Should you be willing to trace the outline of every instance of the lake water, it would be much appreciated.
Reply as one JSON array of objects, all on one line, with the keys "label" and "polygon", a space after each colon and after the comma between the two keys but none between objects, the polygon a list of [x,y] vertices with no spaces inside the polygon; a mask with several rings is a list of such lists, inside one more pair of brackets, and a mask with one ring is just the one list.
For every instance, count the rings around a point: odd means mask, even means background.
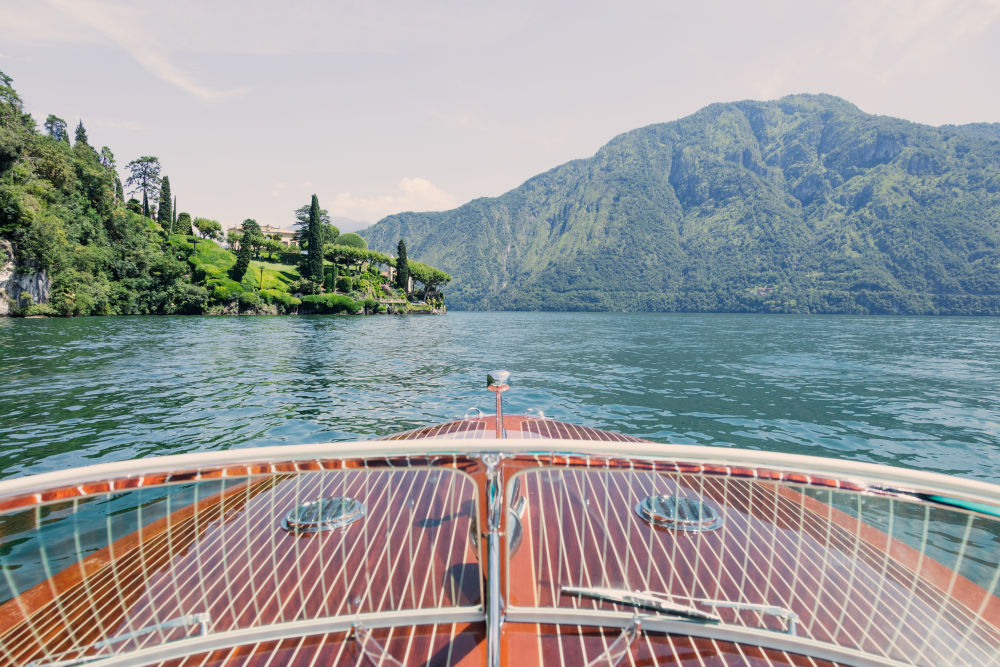
[{"label": "lake water", "polygon": [[511,370],[513,389],[504,396],[508,414],[538,408],[551,417],[668,442],[767,449],[888,463],[1000,482],[1000,319],[717,315],[453,312],[443,317],[173,317],[0,320],[0,478],[143,456],[254,446],[368,438],[463,416],[469,406],[491,411],[493,396],[484,390],[486,372],[496,367]]}]

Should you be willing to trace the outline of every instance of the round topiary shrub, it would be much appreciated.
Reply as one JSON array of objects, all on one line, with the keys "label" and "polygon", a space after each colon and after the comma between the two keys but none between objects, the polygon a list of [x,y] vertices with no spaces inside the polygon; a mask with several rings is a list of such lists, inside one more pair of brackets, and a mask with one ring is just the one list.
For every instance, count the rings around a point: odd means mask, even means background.
[{"label": "round topiary shrub", "polygon": [[364,238],[357,234],[352,232],[348,232],[339,236],[336,241],[337,245],[341,245],[354,247],[365,250],[368,250],[368,245]]}]

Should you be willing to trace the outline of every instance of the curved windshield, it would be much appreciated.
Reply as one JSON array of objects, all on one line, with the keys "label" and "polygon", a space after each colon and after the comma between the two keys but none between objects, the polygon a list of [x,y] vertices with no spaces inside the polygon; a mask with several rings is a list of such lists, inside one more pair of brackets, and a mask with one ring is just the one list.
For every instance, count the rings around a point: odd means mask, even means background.
[{"label": "curved windshield", "polygon": [[433,612],[482,606],[482,576],[469,539],[478,495],[473,480],[455,470],[416,468],[322,470],[225,478],[177,485],[155,485],[70,499],[0,514],[0,619],[0,661],[10,664],[47,663],[109,656],[181,640],[259,628],[305,626],[319,619],[348,618],[347,628],[356,623],[379,626],[381,616],[417,612],[409,623],[433,622]]},{"label": "curved windshield", "polygon": [[567,623],[640,614],[709,625],[723,624],[828,643],[907,662],[942,664],[990,662],[1000,644],[997,597],[1000,523],[994,518],[928,504],[915,497],[872,496],[841,490],[688,472],[656,472],[631,469],[552,468],[522,471],[510,483],[519,487],[511,502],[525,505],[518,522],[522,534],[518,548],[509,550],[509,599],[512,607],[566,610]]}]

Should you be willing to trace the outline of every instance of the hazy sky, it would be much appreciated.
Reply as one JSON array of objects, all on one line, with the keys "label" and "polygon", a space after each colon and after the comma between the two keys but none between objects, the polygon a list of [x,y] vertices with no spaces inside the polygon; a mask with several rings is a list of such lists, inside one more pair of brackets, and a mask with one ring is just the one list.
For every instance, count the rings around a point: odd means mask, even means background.
[{"label": "hazy sky", "polygon": [[315,192],[331,214],[372,222],[402,210],[438,210],[509,190],[535,174],[574,158],[589,156],[615,135],[643,125],[677,119],[715,101],[773,98],[797,92],[825,92],[844,97],[867,111],[933,124],[1000,121],[1000,0],[717,1],[517,2],[372,1],[330,2],[0,0],[0,63],[39,125],[53,112],[73,126],[82,118],[94,146],[110,145],[121,165],[142,154],[158,155],[184,210],[231,225],[252,216],[262,223],[289,227],[295,210]]}]

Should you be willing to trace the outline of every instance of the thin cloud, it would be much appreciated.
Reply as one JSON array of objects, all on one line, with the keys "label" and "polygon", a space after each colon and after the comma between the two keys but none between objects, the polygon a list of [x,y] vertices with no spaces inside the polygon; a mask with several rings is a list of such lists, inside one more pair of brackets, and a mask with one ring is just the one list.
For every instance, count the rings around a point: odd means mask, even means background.
[{"label": "thin cloud", "polygon": [[139,123],[128,121],[124,121],[105,119],[98,119],[92,123],[97,127],[116,129],[122,129],[132,131],[140,131],[145,128]]},{"label": "thin cloud", "polygon": [[219,90],[198,83],[194,78],[170,61],[167,50],[161,46],[127,8],[122,6],[111,7],[103,3],[85,0],[47,0],[49,5],[55,8],[65,16],[70,16],[80,23],[98,32],[126,52],[145,69],[159,78],[200,99],[210,101],[241,94],[247,91],[247,87]]},{"label": "thin cloud", "polygon": [[848,7],[853,21],[853,45],[844,51],[854,54],[855,65],[860,69],[867,69],[878,63],[879,78],[883,84],[902,72],[933,67],[947,54],[962,44],[980,36],[1000,19],[1000,0],[914,0],[904,3],[893,0],[858,0]]},{"label": "thin cloud", "polygon": [[456,207],[458,203],[454,197],[440,189],[427,179],[417,177],[413,178],[404,177],[399,183],[394,193],[370,197],[357,197],[348,192],[343,192],[336,195],[332,203],[328,208],[331,214],[357,219],[377,221],[388,215],[405,211],[433,211],[444,210]]}]

